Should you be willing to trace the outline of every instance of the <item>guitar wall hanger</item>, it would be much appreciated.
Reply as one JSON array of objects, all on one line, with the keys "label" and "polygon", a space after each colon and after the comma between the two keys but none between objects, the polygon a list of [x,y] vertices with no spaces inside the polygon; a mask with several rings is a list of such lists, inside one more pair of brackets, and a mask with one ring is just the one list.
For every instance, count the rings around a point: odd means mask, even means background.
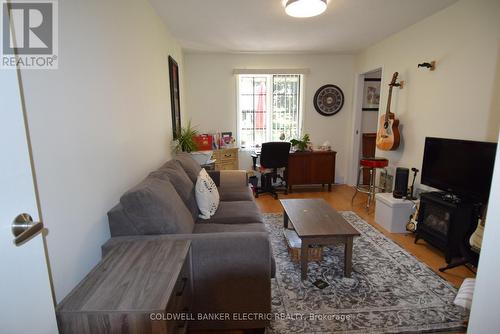
[{"label": "guitar wall hanger", "polygon": [[419,68],[421,67],[429,69],[430,71],[434,71],[436,67],[436,61],[432,61],[430,62],[424,62],[417,65],[417,68]]},{"label": "guitar wall hanger", "polygon": [[399,81],[399,82],[391,84],[388,85],[391,87],[396,87],[400,89],[403,89],[404,87],[405,81]]}]

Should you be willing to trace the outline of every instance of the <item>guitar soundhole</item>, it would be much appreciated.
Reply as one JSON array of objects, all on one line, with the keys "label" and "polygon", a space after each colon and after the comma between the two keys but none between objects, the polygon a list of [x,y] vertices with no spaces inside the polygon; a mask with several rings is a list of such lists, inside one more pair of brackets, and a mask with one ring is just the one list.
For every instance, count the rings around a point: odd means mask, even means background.
[{"label": "guitar soundhole", "polygon": [[389,125],[388,121],[387,123],[386,121],[384,124],[384,129],[387,129]]}]

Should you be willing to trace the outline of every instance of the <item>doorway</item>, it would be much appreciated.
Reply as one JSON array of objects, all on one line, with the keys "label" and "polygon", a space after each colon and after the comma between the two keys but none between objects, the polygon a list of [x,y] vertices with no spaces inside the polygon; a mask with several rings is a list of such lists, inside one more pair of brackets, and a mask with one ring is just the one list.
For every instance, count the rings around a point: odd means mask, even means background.
[{"label": "doorway", "polygon": [[[353,126],[352,155],[350,167],[350,174],[349,182],[352,186],[356,184],[359,170],[359,160],[363,157],[375,157],[375,144],[381,98],[381,85],[383,70],[379,67],[359,74],[356,80],[356,89],[353,116]],[[368,170],[362,177],[363,183],[367,183],[369,178]]]}]

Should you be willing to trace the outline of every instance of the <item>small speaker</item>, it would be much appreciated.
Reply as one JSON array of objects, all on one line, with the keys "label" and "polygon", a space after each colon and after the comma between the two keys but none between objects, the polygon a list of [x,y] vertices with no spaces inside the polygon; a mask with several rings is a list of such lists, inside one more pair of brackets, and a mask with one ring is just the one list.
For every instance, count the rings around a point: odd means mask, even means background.
[{"label": "small speaker", "polygon": [[395,184],[393,193],[393,197],[396,198],[402,198],[407,196],[408,190],[409,169],[407,168],[402,168],[398,167],[396,170],[395,180]]}]

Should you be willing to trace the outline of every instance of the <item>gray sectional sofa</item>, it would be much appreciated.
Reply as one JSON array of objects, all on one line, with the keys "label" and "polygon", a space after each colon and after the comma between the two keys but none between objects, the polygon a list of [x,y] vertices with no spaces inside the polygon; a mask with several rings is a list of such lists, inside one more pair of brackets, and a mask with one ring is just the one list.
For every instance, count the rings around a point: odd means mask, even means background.
[{"label": "gray sectional sofa", "polygon": [[[194,190],[197,176],[201,168],[189,154],[180,154],[152,173],[144,180],[124,194],[117,205],[108,212],[109,225],[112,238],[102,246],[103,256],[117,244],[144,239],[187,239],[192,240],[193,313],[267,313],[271,311],[271,291],[270,280],[274,275],[275,266],[268,234],[248,183],[246,171],[223,171],[209,172],[217,185],[219,190],[221,200],[217,213],[208,220],[199,219]],[[233,321],[194,321],[189,327],[195,329],[243,329],[262,328],[268,325],[268,320],[237,320]]]}]

